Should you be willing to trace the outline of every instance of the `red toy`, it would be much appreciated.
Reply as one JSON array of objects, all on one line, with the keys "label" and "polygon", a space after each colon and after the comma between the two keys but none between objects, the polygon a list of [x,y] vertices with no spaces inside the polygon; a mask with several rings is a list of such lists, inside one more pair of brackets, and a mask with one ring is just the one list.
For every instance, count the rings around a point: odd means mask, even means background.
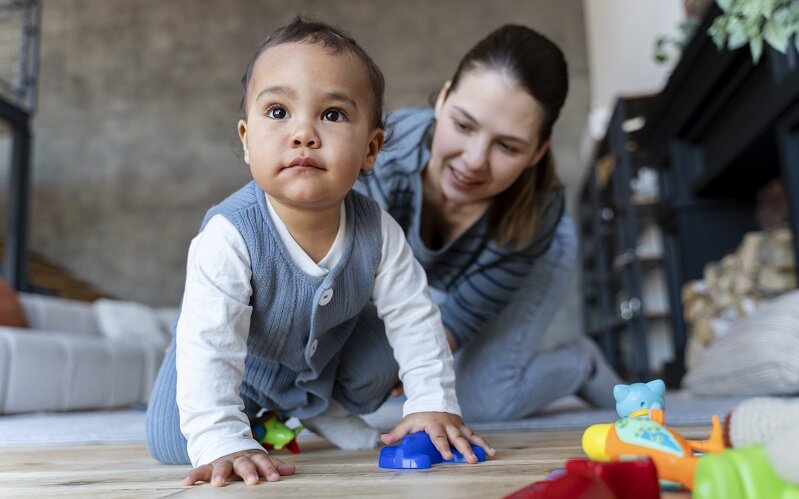
[{"label": "red toy", "polygon": [[546,480],[533,483],[505,497],[505,499],[554,499],[558,498],[581,499],[659,499],[660,493],[656,469],[653,461],[648,458],[617,462],[602,462],[583,459],[571,459],[566,462],[565,474],[553,480]]}]

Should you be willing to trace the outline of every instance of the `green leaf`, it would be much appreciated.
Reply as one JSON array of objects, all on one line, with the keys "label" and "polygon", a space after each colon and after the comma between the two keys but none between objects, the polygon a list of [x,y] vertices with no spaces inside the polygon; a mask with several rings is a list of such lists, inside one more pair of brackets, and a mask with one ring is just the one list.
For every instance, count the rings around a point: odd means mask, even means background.
[{"label": "green leaf", "polygon": [[766,7],[764,4],[764,0],[747,0],[739,4],[739,12],[746,18],[751,19],[759,18],[766,9]]},{"label": "green leaf", "polygon": [[757,64],[761,57],[763,50],[763,39],[759,36],[752,39],[749,44],[752,57],[754,63]]},{"label": "green leaf", "polygon": [[717,18],[708,30],[708,34],[709,34],[717,49],[721,50],[724,48],[726,40],[726,30],[723,22],[720,22],[720,18]]},{"label": "green leaf", "polygon": [[786,7],[781,7],[775,11],[771,17],[774,21],[780,25],[785,26],[790,25],[791,19],[790,21],[791,14],[790,10]]},{"label": "green leaf", "polygon": [[789,39],[788,41],[789,36],[787,31],[783,26],[778,24],[774,19],[770,19],[765,24],[763,32],[763,37],[767,43],[780,52],[785,54],[787,50]]},{"label": "green leaf", "polygon": [[730,9],[732,5],[732,0],[716,0],[717,5],[720,7],[723,12],[728,12]]},{"label": "green leaf", "polygon": [[740,19],[734,17],[730,19],[729,23],[727,25],[726,30],[729,37],[728,40],[728,47],[731,51],[744,46],[749,40],[746,33],[746,26],[742,23]]},{"label": "green leaf", "polygon": [[747,38],[750,40],[757,36],[761,34],[763,30],[763,20],[758,17],[753,17],[751,18],[745,18],[743,22],[744,27]]},{"label": "green leaf", "polygon": [[771,17],[776,7],[777,0],[763,0],[762,10],[762,14],[767,20]]}]

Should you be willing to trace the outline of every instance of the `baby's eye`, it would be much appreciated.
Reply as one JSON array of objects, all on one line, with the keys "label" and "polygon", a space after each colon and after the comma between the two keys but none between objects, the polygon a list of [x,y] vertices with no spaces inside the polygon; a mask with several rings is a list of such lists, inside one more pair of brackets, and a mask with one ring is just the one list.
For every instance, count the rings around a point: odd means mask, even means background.
[{"label": "baby's eye", "polygon": [[281,106],[272,106],[266,110],[266,115],[267,117],[281,120],[287,118],[287,110]]},{"label": "baby's eye", "polygon": [[323,120],[337,122],[345,121],[346,117],[342,111],[335,109],[331,109],[324,112],[322,116]]}]

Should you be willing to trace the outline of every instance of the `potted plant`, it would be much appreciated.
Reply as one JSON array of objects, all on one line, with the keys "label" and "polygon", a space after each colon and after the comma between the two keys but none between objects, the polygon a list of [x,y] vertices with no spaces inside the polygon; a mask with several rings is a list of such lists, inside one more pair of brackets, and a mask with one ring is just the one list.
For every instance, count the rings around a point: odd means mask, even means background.
[{"label": "potted plant", "polygon": [[784,55],[792,42],[799,52],[799,0],[715,0],[722,12],[714,21],[708,31],[713,41],[719,49],[725,48],[733,50],[748,44],[755,64],[761,59],[765,42]]}]

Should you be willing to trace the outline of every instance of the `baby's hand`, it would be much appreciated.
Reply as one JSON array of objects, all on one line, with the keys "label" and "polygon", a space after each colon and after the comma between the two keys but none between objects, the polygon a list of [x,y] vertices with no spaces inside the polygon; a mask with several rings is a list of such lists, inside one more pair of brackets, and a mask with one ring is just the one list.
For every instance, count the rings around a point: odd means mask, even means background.
[{"label": "baby's hand", "polygon": [[269,455],[264,451],[256,450],[247,450],[225,455],[209,463],[192,469],[183,481],[183,485],[192,485],[200,481],[206,482],[218,487],[224,486],[229,478],[242,480],[248,485],[254,485],[260,482],[260,477],[264,477],[266,481],[273,482],[278,481],[281,476],[291,475],[295,473],[295,467]]},{"label": "baby's hand", "polygon": [[477,458],[472,449],[470,444],[475,444],[484,449],[489,456],[495,456],[495,450],[480,436],[467,427],[460,416],[443,412],[421,412],[407,415],[390,433],[381,435],[381,439],[384,444],[388,445],[398,441],[408,434],[420,431],[427,432],[433,444],[445,460],[452,459],[452,454],[450,450],[450,442],[461,452],[468,462],[473,464],[478,462]]}]

